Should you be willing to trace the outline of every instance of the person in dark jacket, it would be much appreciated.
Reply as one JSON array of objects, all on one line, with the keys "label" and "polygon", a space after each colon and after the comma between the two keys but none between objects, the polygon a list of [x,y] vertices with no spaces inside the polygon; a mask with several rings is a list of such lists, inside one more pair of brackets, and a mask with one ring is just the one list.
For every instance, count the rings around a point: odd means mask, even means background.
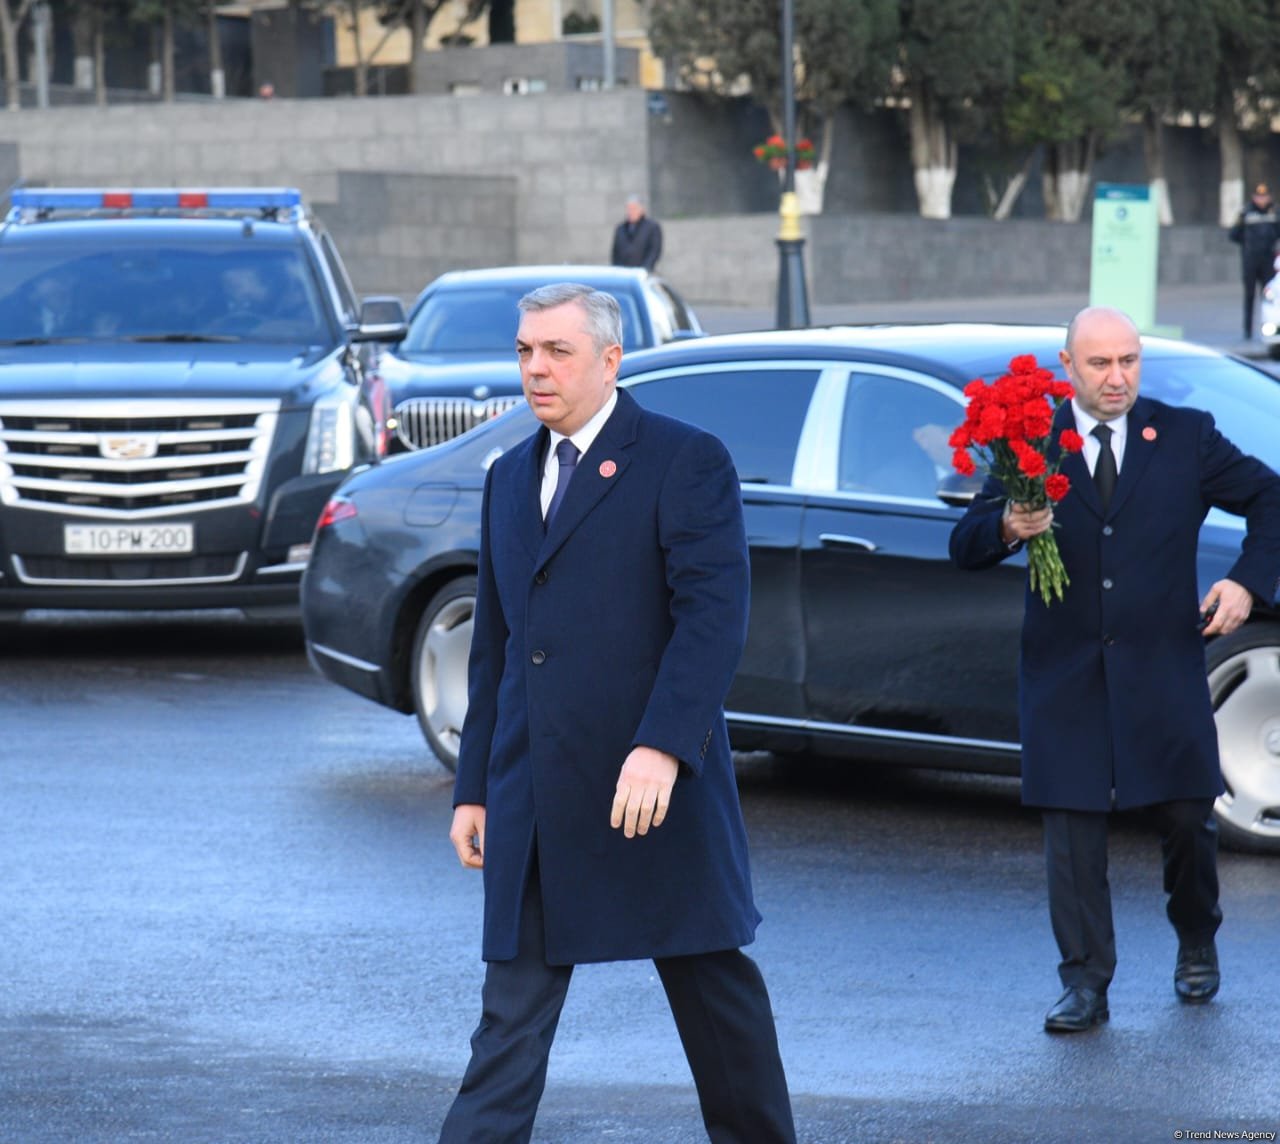
[{"label": "person in dark jacket", "polygon": [[626,219],[615,228],[612,246],[611,261],[614,266],[641,267],[653,272],[662,252],[662,231],[659,223],[646,214],[644,203],[639,197],[632,195],[626,202]]},{"label": "person in dark jacket", "polygon": [[469,676],[469,706],[461,736],[450,837],[464,867],[483,869],[485,984],[469,1065],[440,1137],[445,1144],[529,1141],[558,1019],[577,963],[653,958],[694,1078],[707,1134],[718,1144],[795,1144],[794,1125],[768,994],[758,967],[739,947],[753,940],[758,921],[723,706],[747,635],[749,566],[739,480],[723,443],[688,424],[646,411],[615,383],[622,352],[620,311],[613,296],[565,282],[525,295],[516,345],[525,397],[543,427],[494,462],[486,477]]},{"label": "person in dark jacket", "polygon": [[1280,238],[1280,220],[1266,184],[1260,183],[1256,187],[1250,201],[1228,232],[1230,240],[1241,246],[1242,270],[1244,289],[1244,337],[1251,340],[1253,326],[1255,293],[1265,287],[1275,273],[1274,266],[1277,242]]},{"label": "person in dark jacket", "polygon": [[[1141,343],[1133,322],[1120,311],[1094,306],[1073,318],[1061,358],[1076,393],[1056,414],[1052,440],[1072,428],[1084,438],[1084,448],[1061,462],[1071,490],[1053,509],[1008,502],[998,480],[989,481],[951,533],[951,559],[966,570],[995,566],[1052,526],[1070,582],[1063,601],[1048,604],[1028,588],[1019,664],[1023,802],[1043,811],[1051,924],[1060,950],[1062,995],[1045,1017],[1047,1032],[1078,1032],[1109,1019],[1107,992],[1117,961],[1107,869],[1107,814],[1113,809],[1147,808],[1162,837],[1167,914],[1179,939],[1173,986],[1181,1001],[1201,1004],[1216,995],[1220,981],[1215,935],[1220,923],[1213,802],[1223,791],[1215,725],[1206,674],[1204,639],[1232,632],[1248,619],[1255,600],[1274,601],[1280,574],[1280,476],[1224,439],[1209,413],[1140,397]],[[1212,506],[1247,517],[1241,554],[1229,572],[1199,599],[1197,559],[1199,527]]]}]

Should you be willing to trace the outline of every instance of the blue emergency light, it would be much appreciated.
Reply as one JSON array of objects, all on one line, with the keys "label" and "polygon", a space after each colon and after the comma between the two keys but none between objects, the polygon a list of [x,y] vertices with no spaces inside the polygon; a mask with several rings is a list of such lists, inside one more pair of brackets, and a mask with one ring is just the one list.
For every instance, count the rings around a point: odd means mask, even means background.
[{"label": "blue emergency light", "polygon": [[88,211],[99,210],[187,210],[272,212],[292,210],[301,207],[301,193],[295,188],[229,188],[207,189],[181,188],[19,188],[10,192],[13,212],[46,212],[56,210]]}]

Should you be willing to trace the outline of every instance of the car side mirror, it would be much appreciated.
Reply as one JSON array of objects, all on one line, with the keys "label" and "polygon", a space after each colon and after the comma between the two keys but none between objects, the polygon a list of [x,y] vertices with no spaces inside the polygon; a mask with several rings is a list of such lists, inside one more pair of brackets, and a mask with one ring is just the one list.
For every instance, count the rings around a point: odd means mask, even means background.
[{"label": "car side mirror", "polygon": [[937,497],[945,503],[954,507],[966,508],[980,491],[984,482],[983,476],[979,474],[965,476],[957,472],[953,472],[942,478],[936,491]]},{"label": "car side mirror", "polygon": [[407,332],[407,321],[402,301],[396,296],[369,296],[362,301],[359,317],[359,324],[351,333],[352,341],[394,343],[402,341]]}]

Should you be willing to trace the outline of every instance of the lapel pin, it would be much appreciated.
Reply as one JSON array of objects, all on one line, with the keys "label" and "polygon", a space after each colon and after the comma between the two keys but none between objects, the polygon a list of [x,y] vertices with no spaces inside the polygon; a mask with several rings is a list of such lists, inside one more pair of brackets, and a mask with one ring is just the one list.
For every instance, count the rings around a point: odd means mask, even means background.
[{"label": "lapel pin", "polygon": [[617,466],[615,462],[611,460],[605,460],[600,465],[598,470],[601,476],[607,479],[612,477],[617,471]]},{"label": "lapel pin", "polygon": [[1142,431],[1142,435],[1143,439],[1149,442],[1155,440],[1157,436],[1157,432],[1155,428],[1147,425]]}]

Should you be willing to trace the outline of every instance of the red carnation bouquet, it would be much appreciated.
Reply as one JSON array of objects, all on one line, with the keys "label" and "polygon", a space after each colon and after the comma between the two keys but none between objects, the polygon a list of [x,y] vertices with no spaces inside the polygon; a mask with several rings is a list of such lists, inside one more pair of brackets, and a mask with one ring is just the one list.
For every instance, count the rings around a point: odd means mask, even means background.
[{"label": "red carnation bouquet", "polygon": [[[954,469],[967,477],[981,468],[1002,483],[1009,500],[1039,509],[1062,500],[1070,490],[1070,479],[1058,471],[1064,455],[1081,451],[1083,440],[1073,429],[1063,430],[1058,437],[1059,452],[1049,460],[1053,417],[1058,406],[1075,392],[1069,382],[1056,379],[1050,370],[1040,367],[1032,354],[1013,357],[1007,374],[989,384],[977,378],[963,390],[968,400],[965,421],[950,435]],[[1030,583],[1047,605],[1064,597],[1064,588],[1070,583],[1051,529],[1027,542]]]}]

